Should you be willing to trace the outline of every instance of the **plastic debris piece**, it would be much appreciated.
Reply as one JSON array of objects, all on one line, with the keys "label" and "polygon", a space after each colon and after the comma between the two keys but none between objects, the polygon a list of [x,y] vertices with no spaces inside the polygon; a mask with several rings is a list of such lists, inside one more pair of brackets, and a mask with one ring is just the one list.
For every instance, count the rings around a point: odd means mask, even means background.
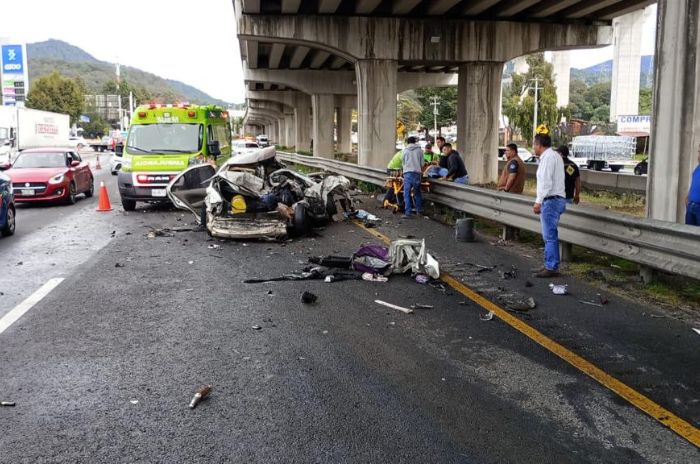
[{"label": "plastic debris piece", "polygon": [[529,297],[525,299],[506,301],[505,303],[507,308],[516,311],[527,311],[536,307],[536,303],[533,297]]},{"label": "plastic debris piece", "polygon": [[417,274],[415,278],[415,281],[420,284],[425,284],[429,282],[430,278],[428,275],[424,274]]},{"label": "plastic debris piece", "polygon": [[121,263],[117,263],[119,262],[115,263],[115,268],[121,268],[125,267],[125,265]]},{"label": "plastic debris piece", "polygon": [[411,305],[412,310],[413,309],[433,309],[434,307],[433,305],[421,304],[417,304],[419,303]]},{"label": "plastic debris piece", "polygon": [[301,299],[304,304],[311,304],[316,302],[318,298],[317,295],[314,294],[307,291],[305,291],[302,295]]},{"label": "plastic debris piece", "polygon": [[597,303],[583,300],[579,300],[580,303],[592,306],[601,307],[604,305]]},{"label": "plastic debris piece", "polygon": [[131,399],[130,402],[130,403],[136,405],[134,404],[138,404],[139,401],[135,399]]},{"label": "plastic debris piece", "polygon": [[494,316],[494,312],[490,311],[489,312],[485,314],[480,316],[480,320],[483,321],[490,321],[492,320]]},{"label": "plastic debris piece", "polygon": [[558,295],[566,295],[568,292],[568,285],[566,284],[557,284],[551,283],[550,282],[549,287],[552,291],[553,294]]},{"label": "plastic debris piece", "polygon": [[412,309],[403,307],[389,303],[385,302],[381,300],[375,300],[375,303],[394,309],[398,310],[406,314],[411,314],[414,312]]},{"label": "plastic debris piece", "polygon": [[262,327],[258,325],[254,325],[253,324],[252,329],[257,330],[261,330],[262,328]]},{"label": "plastic debris piece", "polygon": [[375,274],[366,272],[362,274],[362,280],[373,282],[388,282],[388,278],[379,274]]},{"label": "plastic debris piece", "polygon": [[210,244],[209,246],[208,244],[208,249],[220,249],[221,247],[220,245],[216,244]]},{"label": "plastic debris piece", "polygon": [[5,407],[13,407],[16,405],[15,402],[6,401],[2,401],[1,403],[0,401],[0,406]]},{"label": "plastic debris piece", "polygon": [[692,328],[693,331],[700,335],[700,329],[696,328]]},{"label": "plastic debris piece", "polygon": [[212,387],[211,385],[201,386],[200,388],[195,394],[192,399],[189,405],[189,409],[193,409],[211,393]]}]

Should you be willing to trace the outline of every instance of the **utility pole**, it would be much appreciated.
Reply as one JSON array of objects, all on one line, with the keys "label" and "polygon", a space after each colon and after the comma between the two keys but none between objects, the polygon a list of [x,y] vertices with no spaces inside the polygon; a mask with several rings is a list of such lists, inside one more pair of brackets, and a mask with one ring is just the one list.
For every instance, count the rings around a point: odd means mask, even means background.
[{"label": "utility pole", "polygon": [[120,88],[120,65],[117,61],[116,66],[116,77],[117,87],[118,105],[119,123],[119,127],[120,131],[123,131],[123,123],[122,106]]},{"label": "utility pole", "polygon": [[433,96],[432,98],[432,102],[431,103],[433,107],[434,119],[434,139],[435,141],[438,135],[437,126],[437,115],[439,114],[438,107],[439,98],[437,96]]},{"label": "utility pole", "polygon": [[539,82],[539,77],[535,77],[534,82],[534,106],[533,129],[533,144],[534,142],[534,138],[536,134],[538,123],[538,117],[539,95],[539,89],[540,91]]}]

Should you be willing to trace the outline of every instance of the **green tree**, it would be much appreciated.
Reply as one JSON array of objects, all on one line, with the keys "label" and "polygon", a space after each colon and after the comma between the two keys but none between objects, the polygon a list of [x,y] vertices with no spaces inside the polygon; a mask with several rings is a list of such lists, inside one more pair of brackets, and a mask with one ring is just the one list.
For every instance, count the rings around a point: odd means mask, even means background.
[{"label": "green tree", "polygon": [[652,115],[652,88],[640,88],[639,107],[639,115]]},{"label": "green tree", "polygon": [[409,131],[415,129],[419,122],[419,119],[423,110],[423,107],[419,101],[415,92],[410,90],[399,94],[397,105],[397,118]]},{"label": "green tree", "polygon": [[557,108],[556,87],[554,83],[553,68],[551,64],[545,61],[543,52],[528,56],[527,61],[529,68],[525,74],[512,73],[511,84],[506,87],[503,92],[502,109],[504,115],[508,118],[511,129],[519,129],[523,138],[530,139],[533,133],[533,123],[535,102],[534,91],[535,80],[537,77],[539,86],[538,97],[538,119],[537,124],[545,124],[552,130],[565,110]]},{"label": "green tree", "polygon": [[78,123],[78,124],[83,130],[86,137],[95,138],[100,137],[108,133],[110,128],[110,124],[95,111],[88,111],[84,114],[90,118],[90,122],[86,123],[82,122]]},{"label": "green tree", "polygon": [[27,97],[26,103],[27,107],[42,110],[66,114],[70,115],[70,122],[73,123],[77,122],[83,110],[84,104],[84,96],[83,85],[81,81],[65,77],[55,71],[51,74],[38,79],[34,82]]},{"label": "green tree", "polygon": [[133,96],[135,105],[142,104],[150,101],[155,97],[144,87],[131,85],[129,81],[123,78],[119,84],[116,80],[107,81],[103,86],[102,93],[109,95],[120,95],[123,108],[128,108],[129,94],[133,92]]},{"label": "green tree", "polygon": [[415,92],[417,101],[422,107],[418,121],[422,126],[432,129],[434,125],[434,119],[432,97],[438,97],[438,114],[437,118],[438,132],[442,127],[456,124],[457,116],[457,86],[452,86],[448,87],[429,87],[417,89]]}]

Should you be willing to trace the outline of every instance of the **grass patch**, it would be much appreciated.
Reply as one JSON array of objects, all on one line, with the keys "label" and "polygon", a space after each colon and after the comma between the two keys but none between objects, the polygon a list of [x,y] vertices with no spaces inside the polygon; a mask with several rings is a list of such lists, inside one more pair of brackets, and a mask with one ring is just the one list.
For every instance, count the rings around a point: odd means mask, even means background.
[{"label": "grass patch", "polygon": [[[590,190],[584,188],[581,194],[581,205],[590,205],[638,217],[645,217],[646,213],[646,199],[645,195],[631,192],[619,193],[611,192],[603,190]],[[525,185],[523,194],[534,197],[536,194],[536,181],[533,179],[527,179]]]}]

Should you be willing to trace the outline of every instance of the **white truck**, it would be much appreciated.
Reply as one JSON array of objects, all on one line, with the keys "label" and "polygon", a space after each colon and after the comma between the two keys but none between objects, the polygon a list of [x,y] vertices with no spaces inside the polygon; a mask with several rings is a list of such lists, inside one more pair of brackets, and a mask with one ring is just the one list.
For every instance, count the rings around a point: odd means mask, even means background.
[{"label": "white truck", "polygon": [[28,148],[47,147],[68,146],[70,127],[70,119],[68,115],[26,108],[8,107],[0,107],[0,165],[6,165],[12,163],[20,151]]},{"label": "white truck", "polygon": [[628,136],[577,136],[572,140],[571,147],[571,154],[570,159],[580,166],[584,166],[599,171],[607,167],[613,172],[618,172],[626,166],[634,166],[633,158],[636,151],[636,138]]}]

